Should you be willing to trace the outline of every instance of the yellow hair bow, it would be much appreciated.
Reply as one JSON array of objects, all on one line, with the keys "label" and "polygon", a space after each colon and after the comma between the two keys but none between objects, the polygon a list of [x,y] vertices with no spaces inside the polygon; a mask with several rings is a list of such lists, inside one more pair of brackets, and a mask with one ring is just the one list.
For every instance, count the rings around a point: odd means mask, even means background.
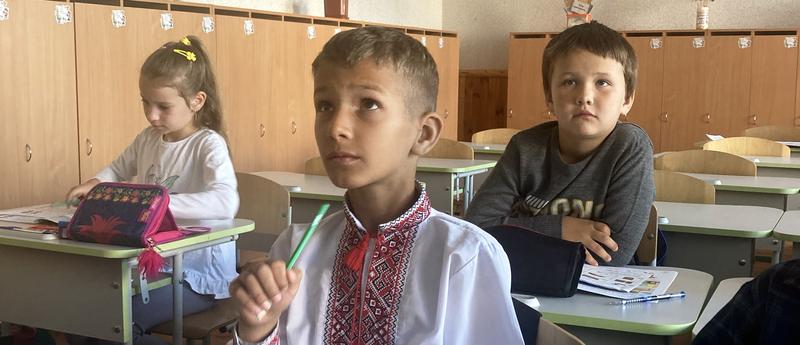
[{"label": "yellow hair bow", "polygon": [[189,38],[185,36],[179,41],[182,43],[187,46],[191,46],[191,42]]},{"label": "yellow hair bow", "polygon": [[185,57],[188,61],[192,62],[196,61],[196,54],[193,52],[188,51],[184,50],[177,49],[173,49],[173,53],[174,52]]}]

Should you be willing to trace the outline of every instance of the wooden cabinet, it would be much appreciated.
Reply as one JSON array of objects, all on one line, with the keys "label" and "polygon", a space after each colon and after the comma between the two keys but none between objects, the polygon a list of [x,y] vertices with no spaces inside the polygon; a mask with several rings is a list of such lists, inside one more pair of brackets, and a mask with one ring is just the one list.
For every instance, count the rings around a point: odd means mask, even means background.
[{"label": "wooden cabinet", "polygon": [[549,40],[548,34],[522,34],[512,33],[509,41],[508,66],[508,84],[507,127],[525,129],[539,123],[554,119],[550,116],[544,96],[544,90],[542,84],[542,54]]},{"label": "wooden cabinet", "polygon": [[[175,41],[188,34],[196,35],[203,41],[211,56],[215,56],[215,38],[213,34],[205,34],[201,28],[203,13],[169,12],[167,3],[131,2],[132,6],[122,7],[83,3],[75,3],[75,33],[77,78],[81,180],[85,180],[92,177],[120,154],[133,140],[138,133],[149,125],[144,116],[138,89],[139,71],[145,59],[156,49],[168,41]],[[170,29],[161,28],[162,14],[172,14],[174,27]],[[124,25],[112,23],[114,10],[124,14]]]},{"label": "wooden cabinet", "polygon": [[[800,109],[800,102],[795,109],[795,99],[798,86],[797,70],[798,62],[797,31],[756,31],[753,36],[752,47],[753,51],[751,77],[749,117],[754,120],[751,124],[759,125],[769,124],[773,125],[790,126],[800,125],[797,121],[796,109]],[[737,135],[742,133],[733,133]]]},{"label": "wooden cabinet", "polygon": [[[749,104],[752,55],[752,38],[749,31],[711,31],[708,38],[707,58],[705,60],[706,72],[705,98],[706,113],[698,115],[703,123],[707,133],[721,134],[727,137],[740,135],[752,121],[748,111]],[[703,140],[703,136],[698,136],[695,140]]]},{"label": "wooden cabinet", "polygon": [[693,143],[702,140],[710,127],[704,118],[705,112],[706,46],[704,32],[672,32],[667,34],[664,45],[664,58],[662,100],[662,118],[661,151],[673,151],[693,148]]},{"label": "wooden cabinet", "polygon": [[664,61],[664,38],[662,32],[651,33],[645,32],[627,33],[627,39],[632,46],[636,54],[638,62],[637,84],[634,103],[627,116],[623,116],[621,120],[635,123],[642,127],[648,134],[654,146],[654,151],[661,151],[662,115],[661,107]]},{"label": "wooden cabinet", "polygon": [[434,56],[436,60],[439,77],[439,86],[437,102],[437,111],[442,117],[445,123],[441,137],[453,140],[458,140],[459,119],[458,112],[458,90],[459,58],[459,42],[455,37],[446,35],[442,37],[432,37],[428,39],[428,49],[434,51],[438,51]]},{"label": "wooden cabinet", "polygon": [[[0,130],[0,156],[3,162],[0,166],[0,181],[2,188],[0,195],[0,208],[5,208],[49,202],[63,198],[69,188],[79,182],[77,161],[74,156],[77,149],[77,126],[75,78],[74,7],[71,3],[37,0],[8,0],[9,20],[0,21],[0,44],[4,53],[0,55],[0,112],[3,116],[3,123]],[[72,14],[70,22],[58,23],[55,16],[57,6],[63,6]]]}]

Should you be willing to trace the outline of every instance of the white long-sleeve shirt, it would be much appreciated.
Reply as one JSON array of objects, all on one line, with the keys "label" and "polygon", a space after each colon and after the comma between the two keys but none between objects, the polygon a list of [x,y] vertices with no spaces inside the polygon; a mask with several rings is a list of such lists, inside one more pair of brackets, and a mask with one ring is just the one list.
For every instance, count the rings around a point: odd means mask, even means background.
[{"label": "white long-sleeve shirt", "polygon": [[[371,238],[361,270],[354,270],[346,264],[344,258],[367,233],[348,208],[325,218],[305,248],[296,264],[304,273],[300,289],[287,310],[282,314],[277,328],[263,343],[272,344],[522,344],[523,341],[510,296],[510,267],[506,254],[495,239],[474,225],[432,209],[427,194],[423,190],[414,206],[398,219],[380,226],[378,239]],[[296,225],[284,232],[272,246],[271,258],[286,260],[302,238],[306,226]]]},{"label": "white long-sleeve shirt", "polygon": [[[211,129],[202,128],[185,139],[175,142],[165,142],[159,130],[149,127],[140,133],[124,152],[107,167],[101,171],[94,177],[102,182],[130,181],[136,183],[165,185],[170,191],[170,210],[175,217],[181,219],[229,219],[234,217],[238,209],[239,201],[235,174],[226,143],[222,137]],[[235,244],[233,242],[190,252],[184,254],[184,279],[188,281],[193,291],[202,294],[213,294],[218,298],[229,298],[228,285],[237,275],[235,268]]]}]

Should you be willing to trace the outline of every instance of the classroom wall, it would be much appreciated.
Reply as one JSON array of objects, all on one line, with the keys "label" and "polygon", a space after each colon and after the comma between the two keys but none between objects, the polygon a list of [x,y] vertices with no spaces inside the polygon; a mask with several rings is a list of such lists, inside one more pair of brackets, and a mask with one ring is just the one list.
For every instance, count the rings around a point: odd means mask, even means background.
[{"label": "classroom wall", "polygon": [[[430,29],[442,29],[442,0],[350,0],[349,18],[352,20],[418,27]],[[183,1],[263,10],[319,16],[324,16],[324,0],[208,0],[183,0]]]},{"label": "classroom wall", "polygon": [[[459,33],[461,46],[460,61],[462,70],[479,69],[507,69],[507,45],[509,32],[557,32],[566,28],[562,0],[515,0],[495,1],[473,0],[442,0],[443,29]],[[594,0],[593,18],[617,30],[678,29],[694,29],[696,8],[695,2],[687,0],[652,1],[636,0]],[[710,4],[710,29],[748,28],[800,28],[800,0],[717,0]]]}]

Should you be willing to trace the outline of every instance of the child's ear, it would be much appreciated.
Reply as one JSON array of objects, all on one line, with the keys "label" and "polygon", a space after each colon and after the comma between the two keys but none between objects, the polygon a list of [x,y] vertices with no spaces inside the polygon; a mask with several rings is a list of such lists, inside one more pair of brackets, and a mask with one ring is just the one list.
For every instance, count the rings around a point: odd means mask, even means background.
[{"label": "child's ear", "polygon": [[621,113],[623,115],[627,115],[627,114],[630,110],[631,109],[634,102],[635,96],[635,90],[631,95],[630,97],[626,97],[622,106]]},{"label": "child's ear", "polygon": [[189,105],[191,110],[195,112],[199,111],[203,107],[207,97],[206,93],[202,91],[198,91],[190,100]]},{"label": "child's ear", "polygon": [[420,128],[418,137],[411,149],[411,153],[417,156],[423,156],[431,150],[438,140],[443,126],[443,121],[440,115],[434,112],[428,112],[418,119]]}]

